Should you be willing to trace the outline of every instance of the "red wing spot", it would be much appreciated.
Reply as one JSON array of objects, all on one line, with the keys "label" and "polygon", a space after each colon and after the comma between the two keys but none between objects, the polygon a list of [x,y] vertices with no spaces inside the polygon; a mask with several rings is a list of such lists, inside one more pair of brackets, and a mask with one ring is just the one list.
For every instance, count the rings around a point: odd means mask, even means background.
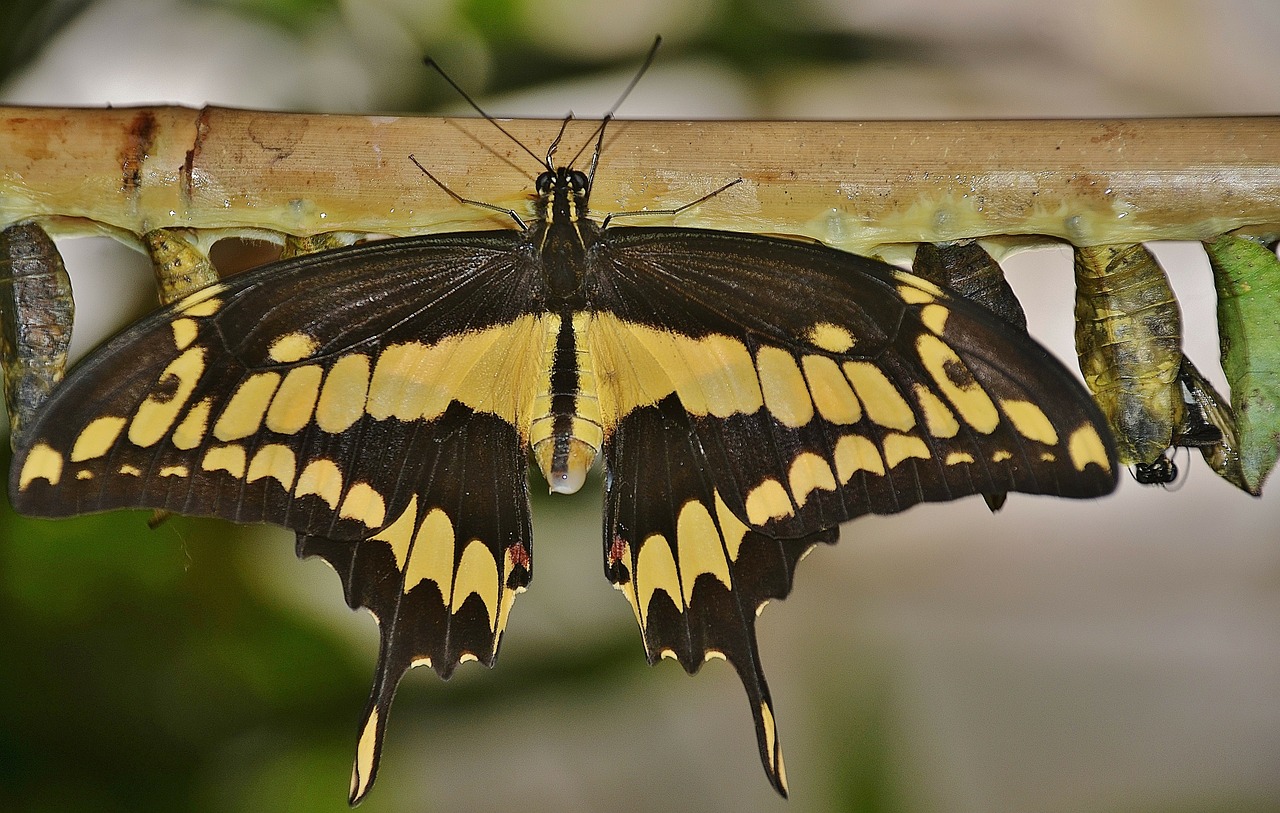
[{"label": "red wing spot", "polygon": [[522,544],[513,544],[508,549],[508,557],[514,567],[522,568],[528,571],[530,564],[530,558],[529,553]]},{"label": "red wing spot", "polygon": [[616,565],[621,562],[627,551],[628,546],[625,540],[619,535],[615,534],[608,553],[609,565]]}]

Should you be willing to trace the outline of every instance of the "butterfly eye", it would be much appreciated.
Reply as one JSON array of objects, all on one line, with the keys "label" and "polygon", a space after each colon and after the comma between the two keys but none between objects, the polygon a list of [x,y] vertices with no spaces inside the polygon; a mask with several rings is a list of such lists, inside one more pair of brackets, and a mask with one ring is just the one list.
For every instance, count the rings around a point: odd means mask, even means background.
[{"label": "butterfly eye", "polygon": [[549,194],[553,185],[554,181],[552,173],[548,171],[540,174],[536,181],[535,188],[538,195],[544,196]]},{"label": "butterfly eye", "polygon": [[569,173],[569,183],[571,190],[576,194],[584,193],[588,187],[588,180],[585,174],[580,171],[574,170]]}]

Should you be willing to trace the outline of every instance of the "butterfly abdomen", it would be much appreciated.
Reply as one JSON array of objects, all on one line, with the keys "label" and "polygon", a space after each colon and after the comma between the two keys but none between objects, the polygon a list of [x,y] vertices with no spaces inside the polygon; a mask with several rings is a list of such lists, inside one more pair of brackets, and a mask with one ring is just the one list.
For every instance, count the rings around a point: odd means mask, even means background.
[{"label": "butterfly abdomen", "polygon": [[542,367],[548,379],[535,398],[535,407],[530,430],[530,441],[539,466],[553,493],[574,493],[580,489],[603,441],[602,423],[594,371],[589,352],[580,340],[587,314],[566,312],[556,317],[557,327],[548,332]]}]

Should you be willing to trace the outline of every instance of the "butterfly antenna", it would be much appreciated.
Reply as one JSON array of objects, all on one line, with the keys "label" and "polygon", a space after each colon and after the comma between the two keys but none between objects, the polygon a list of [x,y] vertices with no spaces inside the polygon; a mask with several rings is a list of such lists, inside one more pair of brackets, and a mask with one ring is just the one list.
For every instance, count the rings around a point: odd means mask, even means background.
[{"label": "butterfly antenna", "polygon": [[[641,65],[631,80],[615,102],[602,118],[595,133],[595,146],[587,175],[588,179],[587,190],[591,188],[601,152],[607,124],[614,118],[616,112],[628,97],[651,66],[662,41],[661,35],[657,35]],[[589,139],[573,158],[570,164],[575,163],[591,142]]]},{"label": "butterfly antenna", "polygon": [[410,154],[409,159],[433,182],[452,198],[460,204],[475,206],[492,210],[510,216],[521,230],[526,230],[528,226],[515,211],[493,204],[463,197],[449,187],[431,173],[414,155]]},{"label": "butterfly antenna", "polygon": [[554,156],[562,140],[567,128],[568,123],[574,118],[574,114],[570,111],[564,118],[557,134],[549,146],[546,154],[545,163],[546,168],[550,171],[554,169]]},{"label": "butterfly antenna", "polygon": [[424,57],[423,62],[429,68],[437,72],[459,95],[465,101],[483,118],[492,125],[535,160],[541,163],[542,159],[527,146],[498,123],[496,119],[479,106],[477,102],[451,78],[437,62],[430,57]]}]

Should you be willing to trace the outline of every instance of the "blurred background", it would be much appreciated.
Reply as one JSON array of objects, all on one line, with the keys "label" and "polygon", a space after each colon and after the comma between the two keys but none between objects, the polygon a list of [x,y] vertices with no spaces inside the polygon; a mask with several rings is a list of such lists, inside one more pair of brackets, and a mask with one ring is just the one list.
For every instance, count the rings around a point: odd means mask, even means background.
[{"label": "blurred background", "polygon": [[[1243,495],[1181,452],[1182,479],[1168,489],[1138,486],[1125,474],[1117,495],[1088,504],[1016,495],[993,517],[978,498],[850,523],[839,547],[817,551],[800,570],[794,595],[761,616],[758,636],[774,695],[794,798],[777,800],[761,774],[747,705],[733,672],[717,662],[691,680],[673,663],[647,668],[631,611],[601,575],[599,479],[574,498],[535,497],[538,578],[514,610],[497,670],[464,667],[447,685],[419,669],[401,684],[377,786],[362,810],[1041,811],[1280,811],[1280,479],[1261,500]],[[657,32],[667,38],[656,64],[621,111],[624,116],[847,118],[1189,115],[1280,112],[1280,18],[1270,2],[815,0],[809,2],[522,0],[7,0],[0,12],[0,104],[55,105],[174,103],[346,112],[463,112],[460,102],[419,60],[431,53],[495,115],[596,116],[617,97]],[[338,811],[344,808],[356,730],[377,653],[373,618],[346,610],[337,576],[319,561],[296,562],[288,532],[174,518],[151,533],[139,511],[50,523],[17,518],[4,500],[0,521],[0,811]],[[75,351],[80,354],[155,302],[145,258],[107,239],[62,241],[79,303]],[[1061,247],[1018,255],[1005,264],[1035,334],[1073,368],[1071,255]],[[1187,353],[1222,391],[1209,269],[1197,244],[1155,244],[1184,307]]]}]

